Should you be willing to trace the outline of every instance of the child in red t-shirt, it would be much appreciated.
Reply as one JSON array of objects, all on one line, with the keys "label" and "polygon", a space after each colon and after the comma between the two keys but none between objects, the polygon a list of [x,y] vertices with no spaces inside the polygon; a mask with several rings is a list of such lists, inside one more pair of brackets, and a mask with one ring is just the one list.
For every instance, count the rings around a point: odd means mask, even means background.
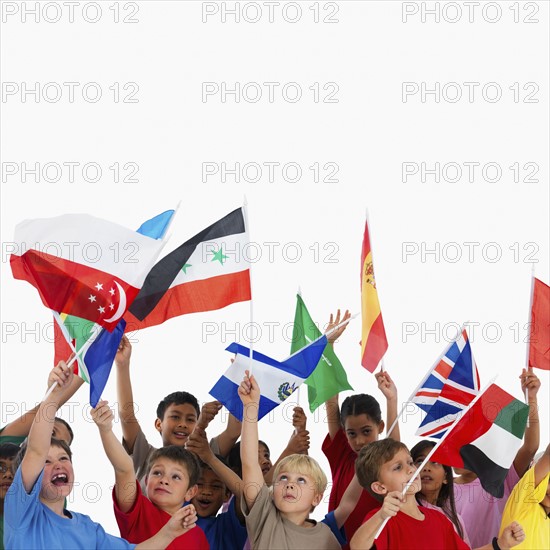
[{"label": "child in red t-shirt", "polygon": [[[328,507],[329,511],[336,509],[355,474],[355,462],[357,455],[364,446],[378,439],[385,426],[378,401],[372,395],[358,394],[345,398],[340,412],[337,395],[326,402],[327,420],[329,432],[322,445],[322,449],[329,462],[332,475],[332,486]],[[349,541],[362,522],[367,512],[378,507],[380,503],[364,490],[358,504],[350,515],[345,524],[346,537]],[[392,426],[397,417],[397,388],[385,370],[376,374],[378,386],[387,400],[387,418],[388,426]],[[350,318],[348,310],[340,320],[340,309],[335,318],[331,315],[327,331]],[[332,344],[339,338],[347,326],[347,324],[331,334],[328,341]],[[399,441],[400,437],[398,422],[388,436]]]},{"label": "child in red t-shirt", "polygon": [[[112,431],[113,413],[106,401],[100,401],[95,409],[92,409],[92,418],[98,426],[105,451],[115,471],[115,485],[113,489],[113,497],[115,513],[121,536],[132,543],[138,543],[149,538],[162,528],[197,492],[197,484],[200,473],[200,464],[194,454],[180,446],[172,445],[158,449],[149,458],[146,477],[147,497],[143,495],[140,485],[135,475],[132,460]],[[208,550],[209,546],[205,534],[199,527],[188,529],[181,535],[174,539],[167,548],[171,550],[192,548],[198,550]],[[185,507],[189,515],[195,516],[194,506],[190,504]]]},{"label": "child in red t-shirt", "polygon": [[[368,513],[362,526],[357,530],[350,543],[351,550],[366,550],[373,548],[380,550],[403,548],[410,550],[425,550],[445,548],[449,550],[468,550],[469,546],[457,534],[450,520],[441,512],[420,506],[414,495],[421,490],[421,484],[418,476],[403,495],[403,490],[415,474],[416,468],[407,447],[401,443],[388,438],[369,444],[360,451],[356,464],[356,471],[359,482],[382,506]],[[513,521],[496,541],[496,546],[489,544],[479,550],[489,550],[497,548],[504,550],[517,545],[524,540],[525,535],[521,526]],[[378,536],[375,535],[387,519],[389,519]]]}]

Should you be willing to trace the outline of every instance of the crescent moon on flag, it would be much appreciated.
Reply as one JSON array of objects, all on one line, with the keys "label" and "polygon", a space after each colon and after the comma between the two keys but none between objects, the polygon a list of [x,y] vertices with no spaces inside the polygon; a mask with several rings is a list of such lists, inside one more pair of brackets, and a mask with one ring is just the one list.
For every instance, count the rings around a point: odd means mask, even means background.
[{"label": "crescent moon on flag", "polygon": [[104,319],[104,322],[110,323],[118,320],[123,315],[126,310],[126,302],[127,304],[126,296],[124,290],[118,282],[114,281],[119,293],[120,297],[118,307],[116,311],[112,317],[108,319]]}]

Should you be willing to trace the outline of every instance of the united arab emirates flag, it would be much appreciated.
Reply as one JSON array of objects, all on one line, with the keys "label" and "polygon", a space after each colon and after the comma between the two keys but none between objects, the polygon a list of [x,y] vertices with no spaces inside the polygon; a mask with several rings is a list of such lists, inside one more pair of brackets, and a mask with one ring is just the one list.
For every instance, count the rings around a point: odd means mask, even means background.
[{"label": "united arab emirates flag", "polygon": [[[348,381],[346,373],[341,363],[335,353],[332,344],[328,343],[314,371],[305,381],[308,387],[308,397],[311,413],[329,399],[344,390],[353,390]],[[291,353],[295,353],[321,336],[321,332],[313,321],[301,296],[297,294],[297,300],[291,349]]]},{"label": "united arab emirates flag", "polygon": [[518,400],[493,383],[472,405],[438,446],[431,458],[434,462],[455,467],[469,469],[477,474],[484,489],[494,497],[501,498],[504,493],[504,480],[522,443],[528,416],[529,406]]},{"label": "united arab emirates flag", "polygon": [[219,309],[235,302],[251,300],[249,256],[248,251],[249,244],[242,210],[240,207],[200,232],[160,260],[150,271],[139,293],[125,317],[127,321],[127,331],[139,329],[160,324],[173,317],[185,314]]},{"label": "united arab emirates flag", "polygon": [[98,324],[109,331],[113,331],[139,291],[146,275],[154,264],[162,248],[162,243],[119,225],[86,214],[69,214],[52,218],[27,220],[17,225],[15,232],[16,251],[9,258],[14,277],[31,283],[38,291],[43,303],[52,310],[77,316]]}]

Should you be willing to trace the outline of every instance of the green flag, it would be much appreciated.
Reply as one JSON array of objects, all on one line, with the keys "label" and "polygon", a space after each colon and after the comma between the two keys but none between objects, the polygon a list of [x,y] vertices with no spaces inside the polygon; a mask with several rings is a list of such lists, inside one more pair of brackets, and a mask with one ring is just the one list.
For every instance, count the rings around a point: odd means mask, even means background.
[{"label": "green flag", "polygon": [[[346,373],[335,353],[332,345],[328,343],[320,360],[314,371],[305,381],[308,387],[308,397],[311,413],[328,399],[345,390],[353,390],[347,379]],[[291,349],[291,354],[302,348],[321,336],[322,334],[311,318],[309,313],[300,295],[297,295],[297,301]]]}]

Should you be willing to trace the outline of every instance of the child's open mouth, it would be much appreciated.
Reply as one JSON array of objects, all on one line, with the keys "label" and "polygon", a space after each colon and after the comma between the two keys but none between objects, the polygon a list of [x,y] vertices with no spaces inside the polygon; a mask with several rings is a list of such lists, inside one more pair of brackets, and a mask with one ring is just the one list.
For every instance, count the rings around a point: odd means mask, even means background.
[{"label": "child's open mouth", "polygon": [[61,486],[64,485],[68,483],[68,477],[66,474],[62,473],[54,476],[53,476],[51,481],[53,485],[57,486]]}]

